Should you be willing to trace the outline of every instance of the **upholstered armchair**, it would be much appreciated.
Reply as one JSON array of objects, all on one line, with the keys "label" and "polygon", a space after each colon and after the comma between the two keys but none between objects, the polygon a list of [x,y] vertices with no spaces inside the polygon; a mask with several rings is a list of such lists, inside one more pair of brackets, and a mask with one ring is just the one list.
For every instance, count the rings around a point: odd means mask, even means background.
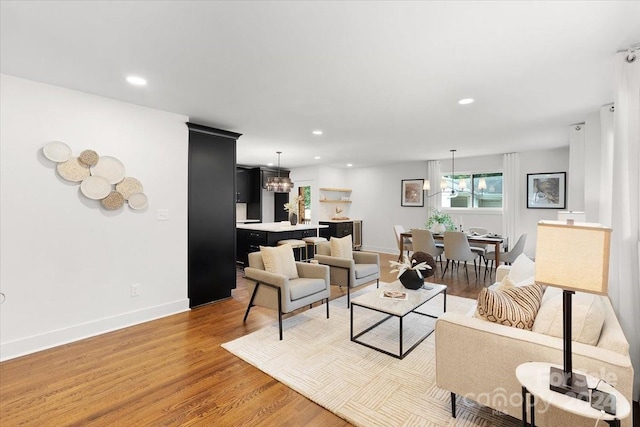
[{"label": "upholstered armchair", "polygon": [[294,261],[292,249],[285,244],[277,249],[282,253],[286,248],[291,252],[290,257],[284,263],[288,264],[289,272],[285,266],[283,273],[276,273],[267,271],[261,252],[255,252],[248,254],[249,266],[244,269],[248,290],[251,298],[244,317],[245,323],[251,307],[257,305],[277,310],[279,326],[279,339],[283,340],[282,313],[288,313],[307,305],[311,306],[315,302],[322,301],[326,302],[326,315],[329,319],[329,304],[330,290],[329,267],[322,265]]},{"label": "upholstered armchair", "polygon": [[[337,254],[345,256],[336,256],[335,244],[333,248],[331,243],[342,239],[331,238],[331,242],[320,242],[317,247],[317,252],[314,258],[319,263],[330,267],[330,281],[331,285],[346,287],[347,291],[347,307],[350,307],[350,292],[352,288],[371,282],[375,280],[379,287],[380,269],[379,255],[377,253],[354,251],[347,250],[343,253]],[[350,234],[344,244],[351,244]]]}]

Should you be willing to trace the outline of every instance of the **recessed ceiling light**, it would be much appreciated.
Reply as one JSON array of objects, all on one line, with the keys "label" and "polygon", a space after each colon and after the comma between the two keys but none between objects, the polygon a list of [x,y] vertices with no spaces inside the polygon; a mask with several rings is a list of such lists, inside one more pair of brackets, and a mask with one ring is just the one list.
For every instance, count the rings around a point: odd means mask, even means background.
[{"label": "recessed ceiling light", "polygon": [[463,98],[465,99],[461,99],[457,102],[461,105],[464,105],[473,103],[474,101],[474,99],[472,98]]},{"label": "recessed ceiling light", "polygon": [[354,166],[353,165],[352,163],[349,163],[345,166],[350,167]]},{"label": "recessed ceiling light", "polygon": [[314,159],[317,160],[321,159],[321,157],[319,156],[315,156]]},{"label": "recessed ceiling light", "polygon": [[147,83],[146,79],[143,78],[138,76],[132,76],[134,75],[130,76],[127,76],[126,79],[130,84],[137,86],[145,86]]},{"label": "recessed ceiling light", "polygon": [[267,166],[274,166],[274,163],[267,163]]},{"label": "recessed ceiling light", "polygon": [[312,133],[315,135],[322,135],[323,133],[323,131],[319,130],[314,130]]}]

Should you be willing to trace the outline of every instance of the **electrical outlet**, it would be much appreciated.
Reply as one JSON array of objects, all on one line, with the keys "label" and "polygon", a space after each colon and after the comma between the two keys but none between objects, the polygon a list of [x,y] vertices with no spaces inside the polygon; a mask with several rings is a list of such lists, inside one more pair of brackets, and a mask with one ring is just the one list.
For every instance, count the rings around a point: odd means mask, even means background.
[{"label": "electrical outlet", "polygon": [[158,209],[157,212],[157,220],[160,221],[167,221],[169,218],[169,214],[168,209]]},{"label": "electrical outlet", "polygon": [[131,284],[130,293],[131,297],[135,297],[140,295],[140,284],[133,284],[132,286]]}]

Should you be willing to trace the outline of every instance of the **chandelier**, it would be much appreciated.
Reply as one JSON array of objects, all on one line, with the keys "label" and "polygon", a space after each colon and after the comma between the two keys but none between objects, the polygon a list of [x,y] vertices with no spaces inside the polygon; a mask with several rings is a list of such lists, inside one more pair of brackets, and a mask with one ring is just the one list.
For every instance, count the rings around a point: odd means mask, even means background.
[{"label": "chandelier", "polygon": [[280,159],[281,151],[277,151],[278,157],[278,177],[269,177],[267,180],[266,187],[267,191],[281,193],[290,192],[293,187],[293,182],[287,177],[280,177]]}]

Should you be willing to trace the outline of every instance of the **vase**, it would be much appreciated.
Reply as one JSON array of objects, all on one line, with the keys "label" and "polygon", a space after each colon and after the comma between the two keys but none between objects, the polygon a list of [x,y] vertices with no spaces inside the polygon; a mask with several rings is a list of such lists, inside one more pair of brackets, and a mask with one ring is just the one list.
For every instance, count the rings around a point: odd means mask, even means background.
[{"label": "vase", "polygon": [[444,224],[438,223],[434,223],[431,227],[431,229],[432,233],[437,234],[441,234],[445,232],[446,231],[446,227]]},{"label": "vase", "polygon": [[290,213],[289,216],[289,220],[291,225],[297,225],[298,221],[298,219],[297,214],[293,213]]},{"label": "vase", "polygon": [[414,270],[406,270],[399,278],[400,281],[405,288],[414,290],[419,289],[424,285],[424,279],[418,276],[417,272]]}]

